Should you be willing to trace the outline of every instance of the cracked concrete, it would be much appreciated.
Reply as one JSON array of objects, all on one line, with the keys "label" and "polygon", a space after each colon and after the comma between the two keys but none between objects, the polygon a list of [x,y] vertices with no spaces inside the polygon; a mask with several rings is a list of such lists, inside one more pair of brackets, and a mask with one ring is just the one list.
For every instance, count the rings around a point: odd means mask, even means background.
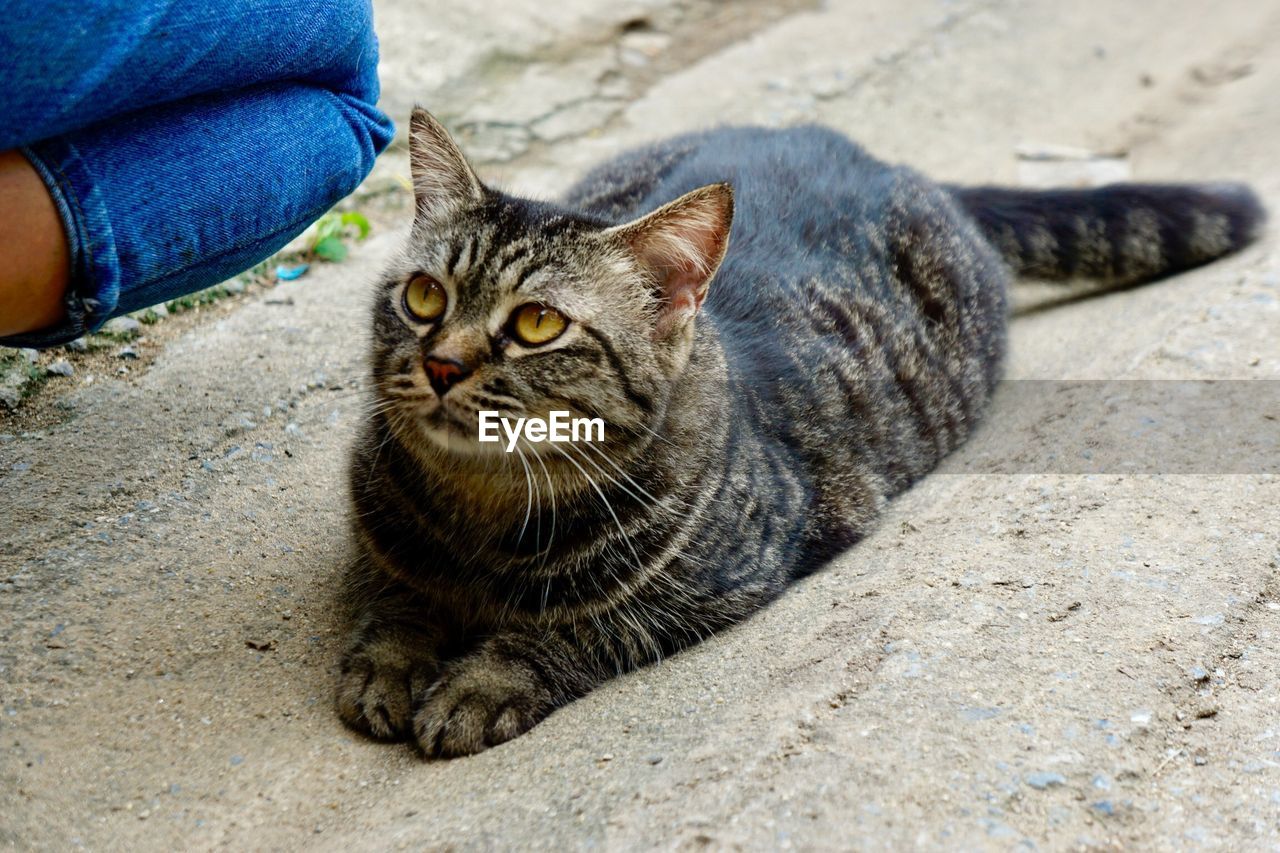
[{"label": "cracked concrete", "polygon": [[[19,848],[572,848],[1280,849],[1280,459],[1263,444],[1231,466],[1085,472],[1052,456],[1059,445],[1038,424],[1093,435],[1102,401],[1085,393],[1050,396],[1033,412],[1002,396],[977,439],[891,507],[881,529],[749,622],[667,662],[610,683],[513,742],[471,759],[425,765],[404,748],[371,743],[341,728],[329,703],[339,641],[331,596],[345,547],[342,460],[360,411],[366,287],[399,237],[384,227],[347,262],[204,314],[157,344],[154,362],[125,376],[73,377],[58,422],[0,431],[0,843]],[[1279,210],[1280,11],[1243,0],[1218,5],[1211,14],[1189,0],[1123,6],[1088,0],[1070,8],[1008,2],[831,3],[818,8],[748,4],[762,17],[697,55],[697,4],[544,5],[510,2],[481,35],[464,5],[382,2],[387,105],[402,114],[417,99],[459,124],[472,114],[521,132],[516,144],[473,137],[489,175],[526,192],[554,194],[590,164],[636,142],[721,121],[826,121],[878,153],[951,181],[1016,181],[1019,145],[1064,145],[1125,154],[1137,179],[1244,178]],[[1060,305],[1062,289],[1020,288],[1008,374],[1019,379],[1259,380],[1257,416],[1278,415],[1280,259],[1273,230],[1242,255],[1152,286]],[[619,39],[636,51],[681,56],[646,78],[627,78]],[[1002,431],[1014,432],[1027,456],[1002,473],[983,461],[1004,446]],[[519,103],[524,80],[589,73]],[[502,54],[501,87],[473,71]],[[404,173],[403,151],[379,165],[385,176]],[[1222,436],[1249,410],[1223,409]]]},{"label": "cracked concrete", "polygon": [[383,56],[384,91],[381,105],[393,115],[406,117],[415,103],[427,105],[459,135],[472,157],[480,163],[509,161],[527,152],[536,141],[555,142],[604,128],[621,110],[623,100],[640,94],[656,79],[808,5],[807,0],[753,0],[732,4],[641,0],[606,5],[582,0],[553,6],[522,0],[502,4],[501,13],[491,10],[480,27],[464,6],[388,1],[376,5]]}]

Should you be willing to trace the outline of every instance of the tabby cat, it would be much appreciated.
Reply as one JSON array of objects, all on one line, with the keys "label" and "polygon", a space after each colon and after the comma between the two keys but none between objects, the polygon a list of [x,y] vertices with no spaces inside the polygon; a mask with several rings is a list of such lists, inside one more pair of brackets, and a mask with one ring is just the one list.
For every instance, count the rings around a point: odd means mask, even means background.
[{"label": "tabby cat", "polygon": [[[1238,185],[1128,185],[1048,192],[940,186],[905,168],[884,165],[829,128],[727,128],[670,139],[619,157],[592,172],[558,204],[520,199],[484,186],[440,123],[419,109],[412,116],[410,150],[417,209],[410,238],[377,289],[373,314],[372,407],[355,448],[350,471],[356,551],[346,596],[355,605],[353,632],[342,665],[336,705],[344,721],[379,738],[413,738],[427,756],[464,756],[507,741],[609,678],[676,652],[749,615],[866,534],[889,498],[920,478],[971,433],[997,381],[1005,348],[1006,293],[1011,273],[1058,280],[1082,275],[1124,285],[1207,262],[1250,241],[1264,217],[1255,195]],[[605,442],[480,444],[476,420],[483,409],[523,418],[561,410],[606,422]]]}]

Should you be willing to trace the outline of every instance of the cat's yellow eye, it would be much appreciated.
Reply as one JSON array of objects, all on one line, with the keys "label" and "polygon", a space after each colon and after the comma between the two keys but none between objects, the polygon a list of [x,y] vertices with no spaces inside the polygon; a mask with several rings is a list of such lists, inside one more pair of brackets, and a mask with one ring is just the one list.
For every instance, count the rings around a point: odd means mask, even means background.
[{"label": "cat's yellow eye", "polygon": [[405,308],[413,317],[425,321],[437,321],[444,313],[449,299],[443,286],[433,278],[423,273],[413,277],[406,288],[404,295]]},{"label": "cat's yellow eye", "polygon": [[510,330],[513,337],[521,343],[530,346],[539,346],[550,342],[561,336],[568,326],[569,320],[557,309],[538,303],[527,303],[514,310],[510,324]]}]

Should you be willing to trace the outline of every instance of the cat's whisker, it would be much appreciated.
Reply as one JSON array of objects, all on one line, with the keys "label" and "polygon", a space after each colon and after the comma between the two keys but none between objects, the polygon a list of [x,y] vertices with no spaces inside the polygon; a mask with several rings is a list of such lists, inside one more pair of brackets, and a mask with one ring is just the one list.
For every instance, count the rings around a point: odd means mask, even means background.
[{"label": "cat's whisker", "polygon": [[633,428],[642,430],[657,440],[662,441],[673,447],[677,445],[668,437],[660,434],[642,422],[639,422],[633,425]]},{"label": "cat's whisker", "polygon": [[574,465],[592,487],[600,498],[613,520],[619,532],[631,551],[634,558],[637,571],[643,571],[643,565],[638,553],[620,521],[610,502],[602,489],[580,464],[557,444],[552,444],[551,446],[563,455],[565,459]]},{"label": "cat's whisker", "polygon": [[[593,460],[583,453],[580,458],[584,461],[589,463],[599,474],[632,497],[642,506],[657,508],[658,504],[657,499],[653,497],[652,502],[647,502],[627,486],[611,476]],[[573,443],[566,445],[571,449],[578,449]]]},{"label": "cat's whisker", "polygon": [[[541,467],[547,483],[548,493],[551,504],[551,520],[546,550],[542,552],[542,558],[540,569],[545,569],[547,558],[551,552],[551,548],[554,541],[557,511],[556,504],[555,487],[549,472],[540,454],[534,452],[533,457]],[[542,598],[542,611],[546,609],[547,598],[549,594],[551,581],[549,577]]]},{"label": "cat's whisker", "polygon": [[660,505],[660,500],[645,489],[627,472],[612,459],[608,454],[590,442],[586,442],[585,447],[592,450],[624,478],[629,483],[634,486],[642,494],[650,500],[655,507]]},{"label": "cat's whisker", "polygon": [[542,545],[541,539],[542,521],[542,501],[541,488],[535,475],[533,475],[531,466],[528,466],[528,471],[527,476],[534,489],[533,505],[537,513],[535,535],[535,553],[540,553]]},{"label": "cat's whisker", "polygon": [[[660,505],[660,500],[646,490],[611,458],[602,450],[591,443],[585,443],[587,447],[595,450],[597,454],[607,462],[634,486],[653,501],[654,506]],[[718,499],[713,496],[704,496],[706,500],[722,504],[727,503],[722,499]],[[691,508],[693,496],[686,496],[684,500],[686,508]]]},{"label": "cat's whisker", "polygon": [[524,519],[516,545],[517,551],[522,541],[530,520],[533,506],[533,483],[530,468],[523,452],[517,444],[515,450],[521,463],[525,477],[527,489],[526,507],[526,511]]},{"label": "cat's whisker", "polygon": [[375,450],[374,455],[367,472],[365,484],[366,488],[371,484],[374,472],[378,469],[378,465],[382,452],[395,435],[395,423],[400,419],[400,411],[395,408],[391,408],[384,413],[389,419],[391,428],[386,430],[386,434]]}]

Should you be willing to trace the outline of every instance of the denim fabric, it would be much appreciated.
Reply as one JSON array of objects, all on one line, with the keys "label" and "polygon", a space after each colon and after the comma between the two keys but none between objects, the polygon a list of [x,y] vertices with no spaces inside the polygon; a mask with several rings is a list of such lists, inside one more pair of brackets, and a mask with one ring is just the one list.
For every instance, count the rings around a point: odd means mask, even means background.
[{"label": "denim fabric", "polygon": [[377,109],[377,48],[369,0],[318,2],[244,0],[207,4],[144,0],[21,0],[8,4],[0,32],[0,150],[20,148],[49,185],[72,245],[73,281],[68,296],[69,322],[56,329],[0,340],[3,345],[46,346],[72,340],[115,316],[217,283],[269,256],[359,184],[393,135],[393,124]]}]

